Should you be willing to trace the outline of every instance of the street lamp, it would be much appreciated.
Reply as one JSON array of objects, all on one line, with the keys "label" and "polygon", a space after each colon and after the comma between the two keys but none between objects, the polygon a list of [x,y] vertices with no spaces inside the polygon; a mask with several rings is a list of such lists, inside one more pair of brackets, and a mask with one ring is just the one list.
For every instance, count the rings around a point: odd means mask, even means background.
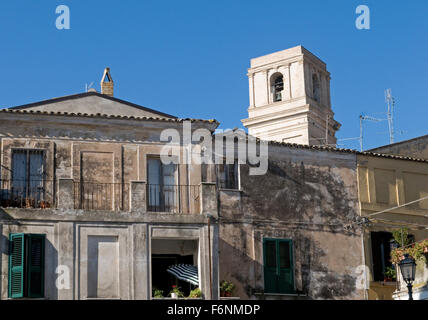
[{"label": "street lamp", "polygon": [[413,300],[412,293],[412,284],[415,279],[416,265],[414,259],[410,258],[408,254],[405,254],[405,259],[401,260],[399,264],[402,276],[404,280],[407,284],[409,297],[409,300]]}]

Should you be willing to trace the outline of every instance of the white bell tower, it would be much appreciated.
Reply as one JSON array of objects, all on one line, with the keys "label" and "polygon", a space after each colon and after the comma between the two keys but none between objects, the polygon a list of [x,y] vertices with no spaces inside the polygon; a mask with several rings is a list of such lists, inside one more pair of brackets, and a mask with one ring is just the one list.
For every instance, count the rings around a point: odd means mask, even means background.
[{"label": "white bell tower", "polygon": [[277,52],[257,58],[251,59],[251,66],[248,70],[249,83],[250,103],[248,111],[249,115],[247,119],[242,120],[244,126],[248,128],[249,134],[264,140],[312,145],[326,145],[335,146],[336,142],[335,132],[340,129],[340,124],[334,120],[334,114],[331,109],[330,92],[330,74],[326,68],[326,64],[300,45],[286,50]]}]

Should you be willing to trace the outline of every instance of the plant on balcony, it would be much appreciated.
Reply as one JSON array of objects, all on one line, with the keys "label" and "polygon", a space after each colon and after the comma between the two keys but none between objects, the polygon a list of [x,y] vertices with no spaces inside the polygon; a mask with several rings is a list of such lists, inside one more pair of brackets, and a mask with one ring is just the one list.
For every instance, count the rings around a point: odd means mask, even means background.
[{"label": "plant on balcony", "polygon": [[195,288],[194,290],[190,291],[189,298],[200,298],[202,297],[202,293],[200,289],[201,288]]},{"label": "plant on balcony", "polygon": [[386,267],[384,273],[384,281],[388,282],[391,281],[395,281],[396,279],[396,269],[393,267]]},{"label": "plant on balcony", "polygon": [[169,296],[170,296],[175,299],[178,298],[183,298],[185,297],[183,293],[180,289],[181,288],[175,285],[174,286],[173,284],[172,289],[169,294]]},{"label": "plant on balcony", "polygon": [[152,292],[152,296],[155,298],[161,298],[165,297],[163,295],[163,290],[157,289],[158,288],[153,288]]},{"label": "plant on balcony", "polygon": [[220,282],[220,295],[223,297],[231,297],[235,288],[235,285],[231,282],[224,280]]},{"label": "plant on balcony", "polygon": [[51,207],[50,203],[48,201],[42,200],[40,202],[40,208],[43,209],[47,209]]},{"label": "plant on balcony", "polygon": [[399,228],[401,229],[396,229],[392,231],[392,233],[394,240],[397,244],[401,246],[405,246],[409,245],[411,241],[408,235],[408,228]]},{"label": "plant on balcony", "polygon": [[428,247],[428,239],[421,241],[413,244],[409,246],[405,247],[398,248],[391,251],[391,262],[395,264],[397,264],[402,260],[404,259],[404,255],[407,254],[411,257],[416,261],[421,261],[427,263]]}]

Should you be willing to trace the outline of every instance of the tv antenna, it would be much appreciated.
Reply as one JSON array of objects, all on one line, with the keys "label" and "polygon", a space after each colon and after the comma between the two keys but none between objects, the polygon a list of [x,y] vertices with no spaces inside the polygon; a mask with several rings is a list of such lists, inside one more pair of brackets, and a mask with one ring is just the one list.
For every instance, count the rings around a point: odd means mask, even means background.
[{"label": "tv antenna", "polygon": [[92,87],[94,83],[95,82],[92,82],[88,85],[89,84],[85,84],[85,92],[89,92]]},{"label": "tv antenna", "polygon": [[387,89],[385,92],[385,98],[387,105],[387,117],[389,129],[390,143],[391,144],[395,143],[394,142],[394,133],[393,116],[395,104],[395,100],[393,96],[392,97],[392,93],[391,89]]},{"label": "tv antenna", "polygon": [[359,116],[360,122],[360,135],[359,139],[360,145],[360,150],[362,153],[363,149],[363,121],[370,121],[379,122],[384,121],[387,119],[382,119],[376,118],[362,114]]}]

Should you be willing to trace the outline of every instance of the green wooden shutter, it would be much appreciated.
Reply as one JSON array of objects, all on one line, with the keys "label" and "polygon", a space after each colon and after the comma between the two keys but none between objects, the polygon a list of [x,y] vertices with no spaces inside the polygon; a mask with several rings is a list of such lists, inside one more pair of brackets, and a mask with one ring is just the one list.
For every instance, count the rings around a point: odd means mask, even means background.
[{"label": "green wooden shutter", "polygon": [[9,241],[10,239],[9,246],[10,246],[9,251],[9,286],[8,290],[10,298],[20,298],[24,297],[24,268],[25,260],[24,255],[25,247],[24,234],[20,233],[21,234],[10,234]]},{"label": "green wooden shutter", "polygon": [[279,274],[278,279],[279,283],[278,290],[279,293],[294,293],[294,275],[293,264],[294,266],[293,259],[293,248],[291,240],[277,240],[277,248],[279,260],[279,266],[278,264]]},{"label": "green wooden shutter", "polygon": [[276,245],[276,241],[272,240],[264,239],[263,242],[264,266],[264,273],[265,293],[277,293],[277,260]]},{"label": "green wooden shutter", "polygon": [[45,235],[43,234],[28,234],[28,244],[27,251],[28,257],[27,280],[27,297],[32,298],[40,298],[44,297],[44,267]]},{"label": "green wooden shutter", "polygon": [[283,239],[264,239],[263,242],[264,268],[264,275],[265,293],[294,293],[294,267],[292,241]]}]

